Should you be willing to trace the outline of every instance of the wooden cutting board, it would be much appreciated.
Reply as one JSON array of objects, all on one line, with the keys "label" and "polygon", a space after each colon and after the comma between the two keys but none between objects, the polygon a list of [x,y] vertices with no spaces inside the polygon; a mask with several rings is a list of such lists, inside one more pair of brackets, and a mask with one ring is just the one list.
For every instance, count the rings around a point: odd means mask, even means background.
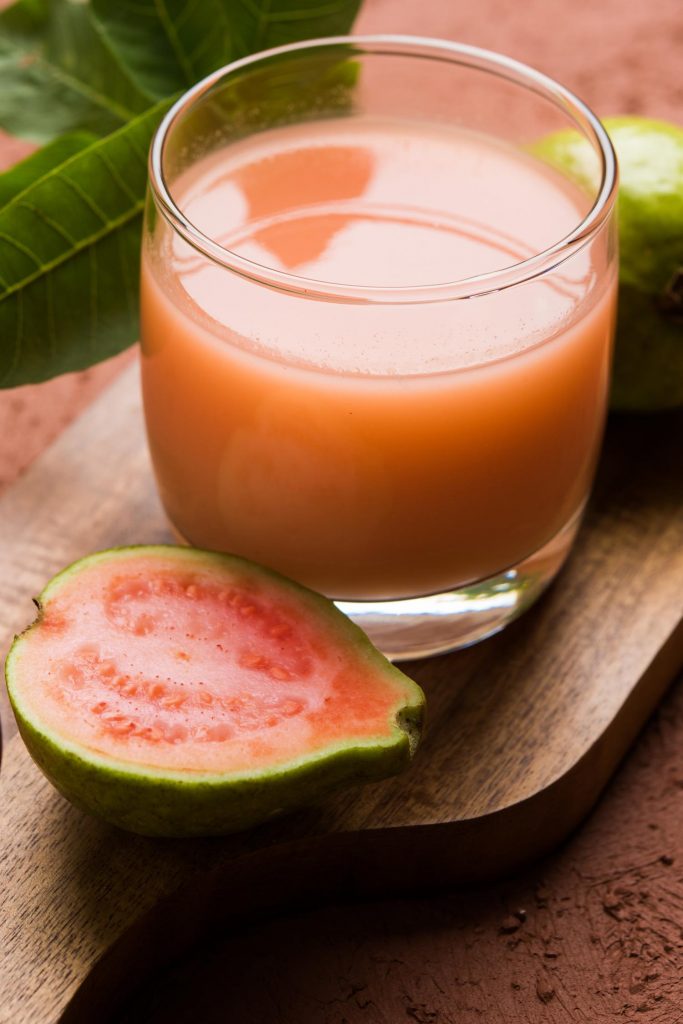
[{"label": "wooden cutting board", "polygon": [[[1,704],[4,741],[0,778],[1,835],[0,844],[0,1023],[47,1024],[58,1021],[105,1022],[114,1012],[118,996],[166,957],[179,954],[211,924],[354,891],[379,893],[498,876],[551,849],[586,815],[656,702],[683,662],[683,415],[617,418],[610,424],[594,498],[571,561],[542,602],[500,635],[466,651],[403,666],[427,690],[430,728],[414,767],[406,776],[343,795],[242,836],[196,841],[158,841],[125,834],[78,813],[52,789],[26,755],[5,702]],[[155,493],[142,430],[136,375],[136,368],[126,371],[0,501],[0,644],[5,652],[14,633],[33,619],[31,597],[61,567],[88,552],[121,544],[170,539]]]}]

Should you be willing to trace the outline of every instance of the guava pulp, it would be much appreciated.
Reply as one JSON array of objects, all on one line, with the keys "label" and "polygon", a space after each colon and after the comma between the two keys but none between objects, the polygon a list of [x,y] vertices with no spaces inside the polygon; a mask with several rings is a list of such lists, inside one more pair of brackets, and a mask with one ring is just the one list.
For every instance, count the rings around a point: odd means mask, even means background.
[{"label": "guava pulp", "polygon": [[126,548],[89,557],[56,577],[41,594],[39,619],[14,644],[6,664],[8,687],[21,732],[34,758],[61,791],[79,805],[115,823],[144,833],[181,835],[234,830],[315,797],[333,785],[391,774],[405,766],[412,754],[421,720],[423,699],[420,689],[376,652],[364,635],[323,598],[239,559],[181,548]]}]

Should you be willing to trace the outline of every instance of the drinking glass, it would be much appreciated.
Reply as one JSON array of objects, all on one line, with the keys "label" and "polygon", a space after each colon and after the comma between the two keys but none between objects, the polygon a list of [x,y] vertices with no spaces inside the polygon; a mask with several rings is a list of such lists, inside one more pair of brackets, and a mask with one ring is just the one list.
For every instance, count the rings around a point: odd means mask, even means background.
[{"label": "drinking glass", "polygon": [[[142,382],[149,444],[161,498],[176,535],[188,544],[242,555],[328,595],[393,659],[429,655],[471,643],[497,631],[531,604],[557,574],[577,532],[592,480],[604,424],[616,303],[615,159],[608,137],[595,115],[562,85],[505,56],[446,41],[380,36],[325,39],[285,46],[235,62],[191,88],[166,115],[152,144],[142,260]],[[579,141],[583,160],[565,165],[557,156],[568,137]]]}]

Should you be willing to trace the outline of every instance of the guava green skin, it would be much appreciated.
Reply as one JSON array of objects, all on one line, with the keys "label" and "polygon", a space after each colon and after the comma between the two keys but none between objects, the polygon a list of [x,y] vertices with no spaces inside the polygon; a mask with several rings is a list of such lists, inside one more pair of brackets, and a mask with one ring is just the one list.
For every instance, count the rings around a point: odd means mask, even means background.
[{"label": "guava green skin", "polygon": [[683,406],[683,325],[676,324],[661,312],[652,296],[624,283],[620,283],[617,325],[617,346],[612,380],[610,404],[614,410],[650,412]]},{"label": "guava green skin", "polygon": [[[652,411],[683,405],[683,127],[638,116],[604,118],[603,122],[618,156],[620,181],[617,206],[620,253],[619,284],[619,305],[610,406],[615,410]],[[598,164],[591,146],[578,132],[568,131],[549,136],[533,147],[535,153],[573,177],[579,184],[595,189]]]},{"label": "guava green skin", "polygon": [[[91,556],[73,564],[49,582],[37,601],[40,615],[13,643],[5,663],[6,684],[19,731],[34,761],[59,792],[80,809],[123,829],[153,837],[184,837],[227,834],[248,828],[294,808],[312,803],[333,789],[385,778],[403,770],[410,763],[422,731],[425,700],[421,688],[386,660],[372,645],[364,633],[326,599],[282,577],[236,557],[184,548],[161,545],[114,549]],[[350,740],[286,764],[249,772],[217,774],[165,771],[114,760],[49,732],[24,711],[14,672],[22,651],[60,585],[94,561],[125,556],[129,552],[153,556],[155,552],[198,563],[205,559],[258,575],[280,590],[289,588],[308,603],[312,615],[317,615],[328,641],[342,644],[377,672],[401,681],[408,698],[397,703],[391,736]]]},{"label": "guava green skin", "polygon": [[[408,735],[385,747],[378,745],[343,748],[295,767],[269,770],[260,777],[193,780],[176,778],[161,773],[156,777],[139,774],[104,760],[100,761],[66,748],[24,718],[18,720],[20,733],[34,761],[59,792],[78,808],[122,829],[147,836],[180,838],[235,833],[264,822],[289,810],[312,803],[335,789],[382,779],[401,772],[412,760]],[[410,712],[414,729],[420,729],[418,714]]]}]

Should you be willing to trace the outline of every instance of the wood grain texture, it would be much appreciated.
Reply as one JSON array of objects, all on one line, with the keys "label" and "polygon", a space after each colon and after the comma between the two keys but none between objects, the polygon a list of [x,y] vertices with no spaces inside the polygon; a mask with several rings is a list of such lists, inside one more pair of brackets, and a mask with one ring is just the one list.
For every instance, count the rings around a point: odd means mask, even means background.
[{"label": "wood grain texture", "polygon": [[[321,891],[366,888],[372,891],[500,874],[552,847],[584,816],[683,658],[683,479],[680,462],[683,421],[679,414],[614,422],[610,428],[595,498],[571,561],[541,604],[498,637],[465,652],[406,666],[428,693],[431,727],[411,774],[346,795],[243,836],[197,842],[154,841],[123,834],[84,816],[66,804],[34,768],[17,736],[6,742],[0,774],[2,816],[0,962],[2,1024],[52,1024],[74,1000],[64,1020],[104,1020],[125,980],[132,983],[149,961],[152,947],[161,956],[200,935],[208,920],[320,897]],[[142,432],[134,371],[127,371],[0,501],[0,617],[2,646],[33,617],[30,598],[58,568],[90,551],[119,544],[168,539],[154,489]],[[178,893],[148,917],[163,896]],[[6,740],[12,727],[3,707]]]},{"label": "wood grain texture", "polygon": [[679,677],[589,820],[558,851],[513,878],[422,897],[362,901],[352,899],[309,909],[295,906],[270,921],[225,922],[186,957],[147,977],[116,1020],[116,1024],[220,1024],[230,1020],[246,1024],[489,1024],[679,1024],[683,1019],[681,972],[683,913],[683,677]]}]

